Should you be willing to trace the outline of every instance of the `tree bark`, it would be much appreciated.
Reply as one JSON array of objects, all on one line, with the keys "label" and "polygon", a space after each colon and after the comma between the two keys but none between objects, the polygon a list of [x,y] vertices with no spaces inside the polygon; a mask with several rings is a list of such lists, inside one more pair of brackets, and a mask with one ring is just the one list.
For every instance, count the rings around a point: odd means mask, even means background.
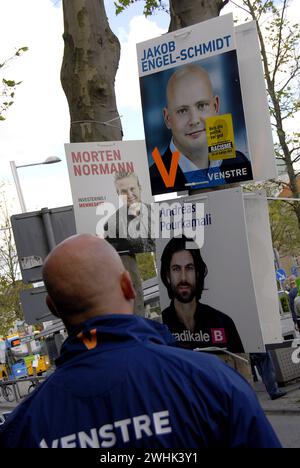
[{"label": "tree bark", "polygon": [[[120,44],[118,39],[110,29],[106,14],[103,0],[63,0],[64,24],[64,32],[63,36],[65,45],[61,74],[61,82],[68,101],[71,121],[70,128],[70,142],[117,141],[122,140],[122,133],[121,124],[116,104],[114,85],[120,57]],[[143,291],[140,276],[134,255],[122,256],[123,263],[130,273],[137,295],[135,306],[135,314],[144,315]]]},{"label": "tree bark", "polygon": [[169,28],[169,32],[182,28],[196,24],[200,22],[208,20],[214,17],[219,16],[220,12],[225,5],[230,1],[228,0],[170,0],[170,16],[171,16]]},{"label": "tree bark", "polygon": [[70,142],[115,141],[122,139],[121,125],[117,109],[114,88],[115,79],[120,57],[120,42],[111,30],[107,19],[103,0],[63,0],[64,22],[64,54],[61,72],[61,81],[68,101],[71,121]]}]

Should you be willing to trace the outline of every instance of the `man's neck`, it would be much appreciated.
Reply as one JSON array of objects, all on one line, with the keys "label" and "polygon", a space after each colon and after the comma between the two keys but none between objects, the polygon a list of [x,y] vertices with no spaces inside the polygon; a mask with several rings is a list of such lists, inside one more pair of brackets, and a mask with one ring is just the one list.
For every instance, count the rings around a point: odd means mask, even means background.
[{"label": "man's neck", "polygon": [[104,307],[99,304],[98,306],[92,307],[87,311],[82,313],[78,313],[70,316],[66,318],[65,317],[61,317],[65,325],[66,325],[67,331],[72,330],[72,327],[77,326],[93,318],[109,316],[113,314],[117,314],[126,316],[133,315],[133,301],[129,301],[126,303],[116,301],[114,304],[108,304]]},{"label": "man's neck", "polygon": [[186,303],[179,302],[176,298],[174,301],[174,305],[177,316],[180,321],[185,325],[188,330],[193,331],[194,331],[195,325],[195,314],[197,307],[197,302],[195,298],[191,301],[192,302]]}]

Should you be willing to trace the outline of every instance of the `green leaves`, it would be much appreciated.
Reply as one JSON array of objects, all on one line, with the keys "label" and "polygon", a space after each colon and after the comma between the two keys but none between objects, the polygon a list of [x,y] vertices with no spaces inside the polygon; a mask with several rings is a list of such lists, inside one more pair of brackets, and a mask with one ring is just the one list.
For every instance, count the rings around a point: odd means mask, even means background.
[{"label": "green leaves", "polygon": [[14,87],[22,83],[20,82],[22,81],[18,82],[17,82],[13,80],[7,80],[3,78],[2,81],[2,83],[8,87]]},{"label": "green leaves", "polygon": [[29,50],[29,48],[25,46],[26,47],[22,47],[17,50],[15,54],[15,56],[20,56],[22,52],[25,52]]},{"label": "green leaves", "polygon": [[[143,12],[146,17],[152,15],[155,10],[166,10],[166,6],[164,4],[161,0],[145,0],[144,3],[144,8]],[[116,15],[120,14],[121,13],[127,8],[131,5],[135,3],[140,0],[119,0],[114,2]]]},{"label": "green leaves", "polygon": [[136,255],[136,258],[139,270],[140,273],[143,281],[150,279],[156,276],[155,266],[153,256],[151,253],[142,253]]},{"label": "green leaves", "polygon": [[[21,81],[16,81],[12,79],[8,79],[3,76],[1,80],[0,93],[0,121],[6,120],[5,115],[7,111],[12,105],[14,103],[15,91],[17,87],[23,82]],[[28,51],[28,47],[24,46],[17,49],[13,55],[0,64],[0,71],[6,68],[10,61],[18,57],[24,52]]]},{"label": "green leaves", "polygon": [[114,2],[115,7],[116,11],[115,9],[116,16],[117,15],[123,12],[125,8],[127,8],[130,4],[134,3],[135,0],[121,0],[118,2]]},{"label": "green leaves", "polygon": [[4,185],[0,183],[0,268],[0,335],[5,333],[12,327],[13,323],[16,319],[23,319],[23,314],[20,302],[20,292],[33,286],[30,285],[25,285],[19,278],[20,274],[18,264],[18,258],[13,235],[10,223],[10,207],[8,206],[4,190]]},{"label": "green leaves", "polygon": [[269,204],[270,221],[273,244],[279,251],[283,255],[298,255],[300,244],[300,237],[297,217],[294,209],[293,204],[282,201],[270,201]]}]

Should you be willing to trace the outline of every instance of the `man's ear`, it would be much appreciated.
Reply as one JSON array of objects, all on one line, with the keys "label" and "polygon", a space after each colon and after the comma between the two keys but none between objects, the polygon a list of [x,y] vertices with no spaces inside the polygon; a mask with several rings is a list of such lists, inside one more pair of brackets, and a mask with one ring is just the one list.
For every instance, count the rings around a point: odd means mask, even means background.
[{"label": "man's ear", "polygon": [[60,315],[55,306],[50,296],[47,293],[46,299],[46,303],[49,309],[53,315],[59,318],[60,318]]},{"label": "man's ear", "polygon": [[219,96],[216,95],[214,98],[214,104],[215,112],[218,113],[219,113],[220,107],[220,101]]},{"label": "man's ear", "polygon": [[164,107],[163,110],[163,116],[165,124],[168,129],[171,129],[170,117],[169,112],[167,107]]},{"label": "man's ear", "polygon": [[133,300],[136,298],[136,294],[130,275],[128,271],[124,271],[121,275],[120,284],[124,297],[128,300]]}]

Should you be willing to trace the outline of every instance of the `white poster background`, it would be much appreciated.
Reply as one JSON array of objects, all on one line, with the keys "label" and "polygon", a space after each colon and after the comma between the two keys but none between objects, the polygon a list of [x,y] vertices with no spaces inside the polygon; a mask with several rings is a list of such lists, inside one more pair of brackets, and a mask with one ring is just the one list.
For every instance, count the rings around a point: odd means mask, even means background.
[{"label": "white poster background", "polygon": [[268,179],[277,178],[277,172],[272,131],[270,121],[270,113],[267,98],[266,85],[263,70],[258,37],[256,24],[255,20],[235,27],[238,60],[239,66],[240,78],[247,132],[252,164],[252,168],[254,179],[259,181]]},{"label": "white poster background", "polygon": [[[282,341],[280,323],[277,318],[267,333],[265,328],[270,320],[264,318],[263,302],[261,296],[256,293],[256,286],[259,287],[258,282],[254,280],[253,275],[256,271],[254,265],[261,253],[253,254],[250,261],[249,245],[245,212],[244,198],[240,188],[234,188],[191,197],[185,201],[202,202],[205,206],[205,213],[211,213],[212,224],[204,227],[204,244],[201,250],[201,254],[207,266],[208,273],[205,279],[204,290],[200,301],[211,306],[232,318],[239,333],[246,352],[265,352],[264,344]],[[160,279],[160,260],[163,250],[170,239],[158,239],[156,243],[156,249],[161,311],[170,305],[170,301],[167,291]],[[270,261],[266,265],[266,274],[270,280],[264,282],[264,296],[270,298],[274,292],[274,288],[269,286],[272,281],[270,266]],[[260,226],[255,224],[260,233],[261,238],[265,230],[265,222]],[[269,238],[266,236],[266,242],[264,247],[269,249]],[[274,305],[274,300],[270,301],[269,312]],[[278,303],[273,315],[279,314]],[[176,201],[184,202],[185,198]],[[273,267],[273,283],[275,279]],[[255,250],[255,244],[250,246]],[[277,300],[277,291],[274,296]]]},{"label": "white poster background", "polygon": [[244,202],[246,217],[247,232],[249,245],[250,257],[257,301],[258,310],[264,342],[266,344],[282,343],[278,293],[275,275],[274,257],[269,219],[268,202],[264,191],[251,194],[244,194]]},{"label": "white poster background", "polygon": [[[74,209],[77,233],[79,234],[86,233],[96,234],[96,226],[102,217],[96,214],[97,206],[88,206],[89,203],[93,203],[108,202],[113,204],[117,210],[119,207],[119,201],[115,186],[114,179],[115,173],[99,175],[95,174],[76,176],[74,172],[74,165],[72,159],[72,153],[85,152],[120,151],[122,159],[122,161],[112,161],[113,163],[122,162],[132,162],[142,188],[141,197],[143,203],[153,203],[151,192],[146,153],[145,142],[141,140],[136,141],[97,142],[85,143],[75,143],[65,144],[65,148],[70,180]],[[88,165],[101,163],[95,161],[90,163],[85,163]],[[84,166],[84,162],[79,165]],[[104,160],[102,164],[106,164]]]}]

